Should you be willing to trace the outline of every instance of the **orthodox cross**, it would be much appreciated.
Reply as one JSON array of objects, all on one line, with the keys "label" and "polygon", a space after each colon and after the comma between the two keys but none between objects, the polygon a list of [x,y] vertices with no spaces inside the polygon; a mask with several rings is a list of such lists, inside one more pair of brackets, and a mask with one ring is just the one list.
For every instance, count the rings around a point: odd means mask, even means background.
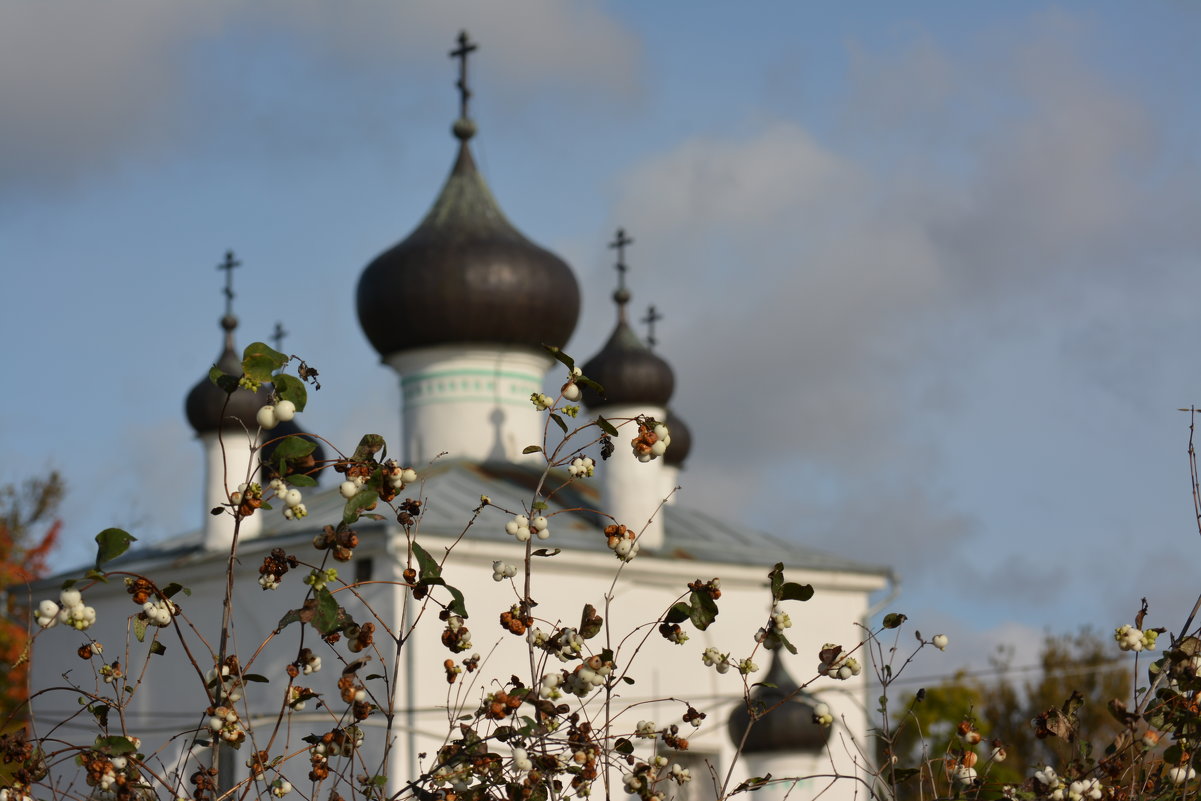
[{"label": "orthodox cross", "polygon": [[274,349],[282,352],[284,339],[289,333],[284,328],[281,321],[276,321],[272,334],[272,340]]},{"label": "orthodox cross", "polygon": [[618,293],[626,293],[625,280],[625,274],[628,268],[624,260],[625,247],[635,241],[627,235],[623,228],[619,228],[616,233],[614,241],[609,244],[609,248],[617,250],[617,260],[615,268],[618,272]]},{"label": "orthodox cross", "polygon": [[467,32],[463,29],[457,39],[458,47],[450,52],[448,56],[459,60],[459,77],[456,85],[460,93],[460,119],[468,119],[468,101],[472,94],[467,83],[467,56],[478,48],[478,44],[470,42]]},{"label": "orthodox cross", "polygon": [[232,250],[227,250],[223,262],[217,265],[217,269],[225,271],[226,275],[223,293],[226,299],[225,316],[232,316],[232,305],[235,295],[233,290],[232,277],[233,269],[241,265],[241,262],[237,260]]},{"label": "orthodox cross", "polygon": [[656,322],[662,320],[662,316],[658,311],[655,305],[651,304],[648,308],[646,316],[642,318],[642,322],[648,325],[647,339],[647,343],[649,347],[653,348],[657,343],[654,333],[654,327]]}]

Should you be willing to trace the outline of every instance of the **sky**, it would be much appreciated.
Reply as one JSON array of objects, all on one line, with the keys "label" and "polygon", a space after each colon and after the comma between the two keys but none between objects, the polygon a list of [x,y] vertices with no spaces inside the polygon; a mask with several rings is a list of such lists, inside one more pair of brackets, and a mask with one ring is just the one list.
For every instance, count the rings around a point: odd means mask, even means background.
[{"label": "sky", "polygon": [[0,253],[3,275],[0,483],[60,470],[67,483],[61,568],[87,560],[95,532],[116,524],[149,541],[199,526],[201,453],[183,416],[183,398],[220,350],[221,275],[215,268],[228,247],[244,262],[235,277],[240,343],[267,338],[278,319],[290,333],[285,346],[320,370],[323,388],[305,414],[308,428],[350,446],[367,430],[398,437],[399,390],[359,330],[352,301],[361,268],[413,229],[433,199],[454,159],[455,65],[446,57],[462,27],[481,45],[471,65],[476,159],[502,207],[523,233],[567,259],[582,284],[584,310],[568,352],[587,359],[613,326],[611,234],[621,225],[637,240],[627,253],[634,309],[659,308],[658,350],[677,371],[673,406],[695,437],[679,501],[818,547],[896,569],[902,594],[889,606],[956,643],[940,671],[1009,643],[1027,663],[1044,631],[1113,630],[1149,598],[1152,624],[1178,628],[1197,591],[1198,546],[1187,465],[1188,405],[1201,401],[1198,360],[1201,235],[1201,113],[1196,102],[1201,7],[1186,2],[754,4],[689,3],[263,0],[259,2],[0,2]]}]

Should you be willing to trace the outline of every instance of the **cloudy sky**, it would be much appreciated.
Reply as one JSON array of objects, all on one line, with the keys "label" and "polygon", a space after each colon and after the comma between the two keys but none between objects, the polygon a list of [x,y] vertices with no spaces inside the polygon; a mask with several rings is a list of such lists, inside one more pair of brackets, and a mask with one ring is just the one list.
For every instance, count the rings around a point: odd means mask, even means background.
[{"label": "cloudy sky", "polygon": [[397,436],[398,388],[360,333],[352,305],[359,270],[418,222],[450,168],[457,101],[448,51],[464,26],[482,46],[472,67],[477,160],[512,221],[572,263],[585,291],[585,311],[569,351],[586,358],[604,341],[612,321],[609,237],[622,224],[638,240],[629,253],[634,304],[661,308],[660,350],[677,368],[676,410],[692,425],[696,442],[681,500],[828,549],[897,567],[904,592],[895,604],[928,632],[945,628],[961,641],[1032,643],[1041,631],[1125,623],[1146,594],[1156,623],[1177,626],[1196,591],[1198,538],[1190,507],[1184,406],[1201,401],[1197,344],[1201,339],[1201,119],[1196,101],[1201,10],[1189,3],[878,3],[843,11],[806,4],[479,2],[13,2],[0,4],[0,212],[5,390],[0,397],[0,482],[59,468],[69,484],[63,566],[85,560],[95,531],[116,523],[149,540],[199,525],[200,452],[182,415],[183,397],[218,352],[222,252],[236,250],[241,342],[267,337],[277,319],[293,332],[286,345],[320,369],[324,387],[306,420],[312,429],[350,444],[366,429]]}]

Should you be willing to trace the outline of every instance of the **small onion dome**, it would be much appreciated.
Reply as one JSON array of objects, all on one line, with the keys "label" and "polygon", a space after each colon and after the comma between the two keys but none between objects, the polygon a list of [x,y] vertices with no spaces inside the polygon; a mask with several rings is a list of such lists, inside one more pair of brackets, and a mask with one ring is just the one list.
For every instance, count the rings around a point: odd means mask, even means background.
[{"label": "small onion dome", "polygon": [[477,169],[465,137],[461,137],[458,157],[441,193],[424,219],[406,239],[375,258],[360,276],[357,291],[358,319],[371,345],[383,356],[418,347],[456,343],[523,345],[538,349],[542,344],[563,347],[576,327],[580,303],[579,287],[569,266],[560,258],[529,241],[507,221]]},{"label": "small onion dome", "polygon": [[[590,409],[611,405],[638,404],[666,406],[674,390],[674,374],[667,362],[646,347],[626,322],[623,313],[614,331],[602,349],[582,367],[583,375],[599,383],[605,390],[603,397],[587,387],[583,391],[583,401]],[[675,436],[673,431],[672,442],[675,447]]]},{"label": "small onion dome", "polygon": [[[269,391],[262,387],[257,393],[240,388],[230,395],[212,383],[206,374],[188,393],[185,403],[185,413],[190,424],[198,435],[215,432],[221,428],[241,430],[257,430],[256,416],[258,411],[269,400]],[[237,319],[230,314],[221,319],[221,326],[225,332],[225,346],[216,364],[225,374],[239,376],[243,373],[241,359],[236,353],[233,341],[233,332],[237,325]]]},{"label": "small onion dome", "polygon": [[261,434],[264,441],[260,454],[262,464],[261,473],[264,482],[268,482],[278,476],[272,457],[283,437],[298,435],[302,438],[315,444],[315,449],[307,456],[300,460],[293,460],[288,467],[288,472],[299,471],[318,479],[323,469],[311,470],[314,466],[324,464],[326,457],[322,440],[303,431],[293,420],[284,422],[280,422],[272,429]]},{"label": "small onion dome", "polygon": [[[732,712],[728,724],[728,732],[735,746],[740,743],[748,727],[751,727],[743,749],[743,754],[804,751],[811,752],[819,751],[826,745],[831,729],[812,721],[816,700],[810,695],[798,690],[798,686],[785,670],[777,652],[774,652],[768,674],[750,696],[750,704],[758,709],[770,710],[751,725],[751,717],[745,703],[739,703]],[[675,436],[673,432],[672,437],[674,448]],[[791,695],[790,701],[782,700]]]},{"label": "small onion dome", "polygon": [[678,468],[682,467],[689,455],[692,445],[692,434],[685,422],[672,410],[668,410],[666,421],[671,437],[671,443],[663,457],[666,464]]}]

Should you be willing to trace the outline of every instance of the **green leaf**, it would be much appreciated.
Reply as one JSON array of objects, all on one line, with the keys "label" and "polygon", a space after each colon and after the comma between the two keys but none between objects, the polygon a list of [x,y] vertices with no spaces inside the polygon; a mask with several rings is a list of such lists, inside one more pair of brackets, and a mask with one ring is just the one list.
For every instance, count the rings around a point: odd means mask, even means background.
[{"label": "green leaf", "polygon": [[282,458],[289,460],[299,459],[312,453],[316,448],[316,442],[297,435],[289,435],[277,441],[271,458],[276,459]]},{"label": "green leaf", "polygon": [[139,642],[144,642],[146,632],[147,632],[148,625],[147,621],[139,617],[134,619],[133,625],[136,638]]},{"label": "green leaf", "polygon": [[352,461],[367,461],[372,458],[374,454],[385,447],[385,440],[381,435],[375,434],[364,434],[351,458]]},{"label": "green leaf", "polygon": [[622,681],[630,685],[635,684],[635,679],[629,676],[623,676]]},{"label": "green leaf", "polygon": [[598,415],[596,419],[596,423],[605,433],[615,437],[619,435],[618,429],[614,426],[602,416]]},{"label": "green leaf", "polygon": [[624,754],[632,754],[634,750],[632,742],[628,738],[620,737],[614,741],[614,749],[617,753]]},{"label": "green leaf", "polygon": [[549,416],[560,428],[564,434],[567,434],[569,430],[567,425],[557,414],[551,413]]},{"label": "green leaf", "polygon": [[295,609],[288,612],[281,618],[276,627],[276,633],[291,624],[301,620],[301,610]]},{"label": "green leaf", "polygon": [[[93,568],[85,572],[85,578],[91,580],[99,581],[105,583],[110,583],[106,575],[98,570]],[[65,583],[64,588],[71,586],[75,583],[72,579],[69,584]]]},{"label": "green leaf", "polygon": [[316,594],[317,608],[311,624],[323,635],[330,633],[339,627],[340,617],[340,608],[337,601],[327,588],[322,587]]},{"label": "green leaf", "polygon": [[191,590],[178,583],[172,582],[165,587],[161,591],[164,596],[168,598],[172,597],[180,592],[183,592],[185,596],[191,596]]},{"label": "green leaf", "polygon": [[243,674],[242,679],[245,681],[260,683],[269,683],[269,679],[267,677],[260,674]]},{"label": "green leaf", "polygon": [[115,736],[97,737],[95,743],[96,748],[114,756],[135,753],[137,749],[136,745],[124,736],[114,735]]},{"label": "green leaf", "polygon": [[362,490],[348,500],[344,508],[343,515],[343,523],[348,525],[355,522],[358,518],[361,510],[366,509],[374,504],[378,502],[378,495],[376,491],[369,488]]},{"label": "green leaf", "polygon": [[538,511],[542,511],[548,509],[548,504],[543,501],[537,501],[532,504],[532,509]]},{"label": "green leaf", "polygon": [[452,595],[452,600],[447,606],[453,614],[456,614],[465,619],[469,617],[465,605],[465,601],[463,593],[456,588],[447,584],[446,589]]},{"label": "green leaf", "polygon": [[575,364],[574,360],[560,349],[560,348],[544,344],[543,347],[557,360],[566,366],[570,370],[574,370]]},{"label": "green leaf", "polygon": [[413,554],[417,558],[420,569],[419,576],[423,579],[440,577],[441,573],[441,568],[435,559],[422,547],[415,541],[412,545]]},{"label": "green leaf", "polygon": [[307,390],[303,382],[298,378],[286,373],[279,373],[270,378],[276,393],[281,400],[289,400],[294,404],[297,412],[303,412],[307,402]]},{"label": "green leaf", "polygon": [[561,553],[561,549],[557,548],[551,549],[542,548],[532,551],[531,556],[546,557],[552,557]]},{"label": "green leaf", "polygon": [[667,623],[677,624],[689,619],[691,612],[691,608],[689,604],[684,602],[676,602],[668,611],[665,617]]},{"label": "green leaf", "polygon": [[603,386],[599,383],[585,376],[577,376],[575,379],[575,383],[583,387],[586,387],[592,390],[602,397],[606,394]]},{"label": "green leaf", "polygon": [[776,635],[784,646],[791,654],[795,655],[799,652],[796,647],[787,637],[783,632],[777,632]]},{"label": "green leaf", "polygon": [[769,573],[771,592],[773,600],[778,602],[781,598],[781,592],[783,584],[783,562],[777,562]]},{"label": "green leaf", "polygon": [[96,564],[97,570],[104,563],[112,560],[127,551],[131,542],[136,541],[136,537],[121,529],[115,528],[108,528],[96,535],[95,540],[98,545]]},{"label": "green leaf", "polygon": [[304,474],[298,473],[285,476],[285,480],[287,484],[298,487],[310,487],[317,486],[317,482],[314,477]]},{"label": "green leaf", "polygon": [[225,374],[215,365],[209,370],[209,381],[227,394],[231,394],[239,388],[239,381],[238,377]]},{"label": "green leaf", "polygon": [[715,619],[719,611],[715,602],[707,592],[693,591],[691,599],[692,603],[689,614],[692,623],[699,630],[704,631]]},{"label": "green leaf", "polygon": [[149,651],[153,655],[162,655],[166,653],[166,646],[160,641],[156,639],[150,643]]},{"label": "green leaf", "polygon": [[788,582],[783,584],[781,591],[780,600],[785,600],[808,601],[814,596],[814,588],[810,585],[803,585],[793,582]]},{"label": "green leaf", "polygon": [[529,445],[524,448],[522,452],[524,454],[528,454],[541,452],[542,448],[537,445]]},{"label": "green leaf", "polygon": [[246,376],[256,381],[263,382],[272,382],[274,371],[284,366],[288,361],[288,357],[262,342],[253,342],[244,349],[242,363],[243,370]]},{"label": "green leaf", "polygon": [[889,613],[884,617],[883,626],[886,629],[895,629],[901,626],[907,619],[907,615],[900,613]]}]

